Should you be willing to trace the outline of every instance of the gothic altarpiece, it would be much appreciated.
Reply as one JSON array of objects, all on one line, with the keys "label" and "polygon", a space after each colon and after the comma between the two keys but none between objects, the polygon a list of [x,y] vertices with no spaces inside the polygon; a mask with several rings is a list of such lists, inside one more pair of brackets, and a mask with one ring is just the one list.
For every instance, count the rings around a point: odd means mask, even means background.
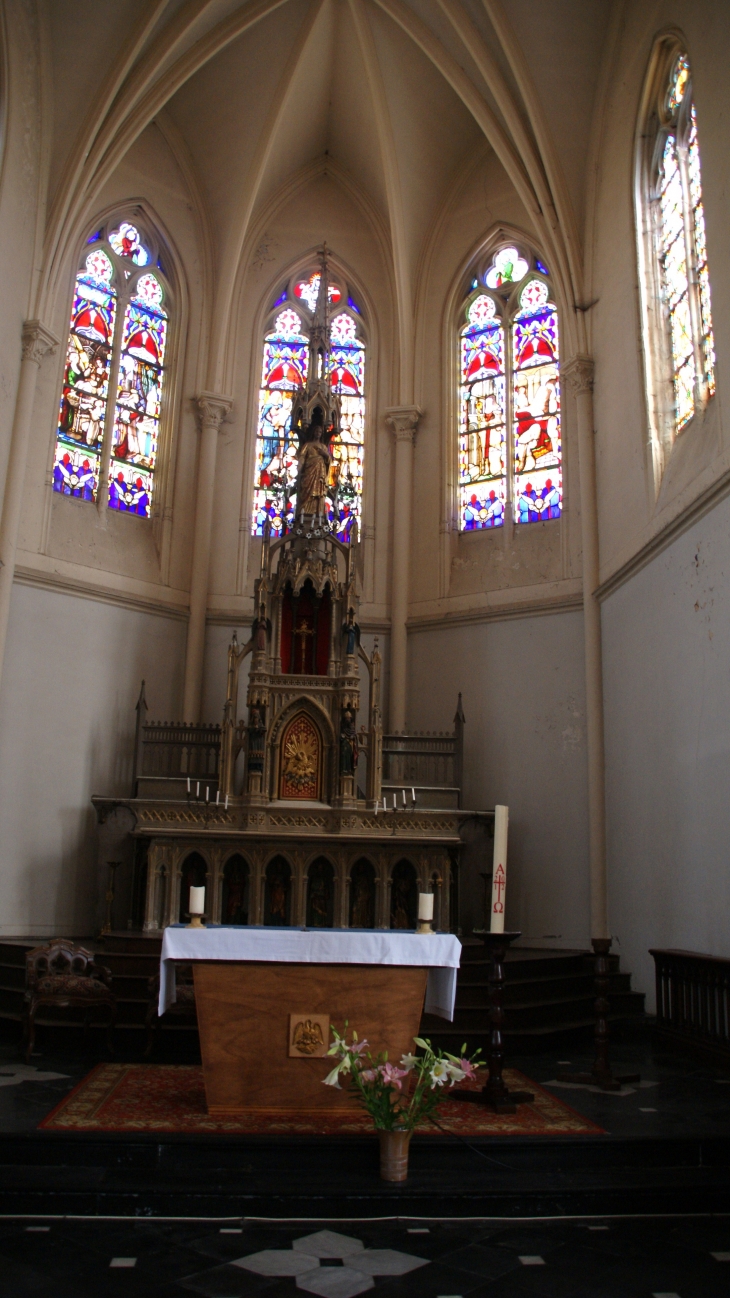
[{"label": "gothic altarpiece", "polygon": [[[331,449],[340,418],[339,397],[332,387],[329,362],[328,271],[325,251],[309,347],[308,379],[293,404],[290,429],[299,444],[294,525],[275,540],[264,530],[260,572],[254,591],[256,613],[250,640],[240,647],[235,634],[229,649],[227,691],[222,727],[148,725],[143,691],[138,705],[136,795],[129,799],[94,799],[100,823],[100,871],[105,884],[111,853],[131,865],[118,873],[113,925],[155,934],[186,916],[189,886],[205,884],[207,917],[213,922],[348,927],[415,928],[418,890],[434,890],[436,927],[458,927],[457,891],[463,822],[475,817],[458,809],[458,790],[450,805],[432,806],[403,736],[388,763],[388,809],[383,806],[383,733],[380,709],[380,655],[376,644],[370,656],[361,644],[358,620],[360,581],[357,525],[340,541],[327,514],[333,479]],[[238,718],[239,671],[250,655],[245,718]],[[367,725],[355,728],[361,704],[360,663],[367,672]]]}]

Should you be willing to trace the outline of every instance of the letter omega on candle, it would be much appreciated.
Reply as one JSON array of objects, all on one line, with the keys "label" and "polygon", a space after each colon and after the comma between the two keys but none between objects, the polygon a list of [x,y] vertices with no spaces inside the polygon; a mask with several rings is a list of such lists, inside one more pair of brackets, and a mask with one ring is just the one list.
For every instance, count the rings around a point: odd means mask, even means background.
[{"label": "letter omega on candle", "polygon": [[505,912],[506,877],[508,826],[509,807],[498,804],[495,809],[494,848],[490,926],[491,932],[504,932]]}]

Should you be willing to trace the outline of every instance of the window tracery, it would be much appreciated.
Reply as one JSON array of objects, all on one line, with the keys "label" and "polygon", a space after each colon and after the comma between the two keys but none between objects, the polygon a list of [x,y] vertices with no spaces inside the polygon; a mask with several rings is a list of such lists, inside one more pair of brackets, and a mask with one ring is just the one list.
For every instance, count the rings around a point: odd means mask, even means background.
[{"label": "window tracery", "polygon": [[460,389],[459,394],[459,502],[461,531],[502,527],[507,516],[520,524],[559,518],[562,507],[562,476],[558,320],[545,264],[511,246],[499,247],[486,267],[474,278],[464,307],[466,322],[459,334]]},{"label": "window tracery", "polygon": [[[649,165],[644,197],[647,204],[648,264],[643,290],[645,294],[644,315],[650,371],[656,367],[657,405],[655,420],[661,426],[663,408],[670,406],[664,427],[657,428],[660,438],[669,443],[707,402],[715,391],[715,359],[696,108],[693,100],[691,68],[687,54],[673,42],[664,42],[654,72],[649,124],[643,134],[649,148]],[[664,382],[672,389],[668,401],[662,400],[661,391]],[[652,310],[652,297],[659,300],[660,313]]]},{"label": "window tracery", "polygon": [[[280,536],[292,527],[299,448],[291,427],[292,410],[298,393],[305,387],[308,377],[310,335],[320,286],[320,270],[294,278],[273,303],[271,323],[264,337],[261,383],[259,395],[252,534],[262,536],[268,521],[272,537]],[[366,404],[365,391],[366,348],[358,304],[344,283],[336,279],[327,286],[330,308],[329,373],[333,391],[338,394],[340,405],[339,429],[329,448],[332,458],[328,488],[328,519],[340,541],[348,540],[353,524],[361,515]]]},{"label": "window tracery", "polygon": [[165,356],[169,323],[167,307],[168,287],[152,241],[128,221],[111,222],[89,237],[83,261],[76,278],[62,388],[52,488],[59,493],[92,502],[102,501],[118,511],[149,517],[153,500],[158,451]]}]

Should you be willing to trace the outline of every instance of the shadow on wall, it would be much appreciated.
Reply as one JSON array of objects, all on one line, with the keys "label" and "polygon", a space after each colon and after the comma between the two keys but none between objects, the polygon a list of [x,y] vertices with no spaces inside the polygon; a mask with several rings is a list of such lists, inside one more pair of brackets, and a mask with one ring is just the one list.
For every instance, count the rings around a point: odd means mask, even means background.
[{"label": "shadow on wall", "polygon": [[50,857],[28,864],[22,873],[20,892],[20,915],[34,918],[29,923],[30,935],[58,935],[70,937],[89,937],[97,931],[98,889],[95,843],[96,819],[93,807],[63,807],[55,813],[60,833],[60,850]]}]

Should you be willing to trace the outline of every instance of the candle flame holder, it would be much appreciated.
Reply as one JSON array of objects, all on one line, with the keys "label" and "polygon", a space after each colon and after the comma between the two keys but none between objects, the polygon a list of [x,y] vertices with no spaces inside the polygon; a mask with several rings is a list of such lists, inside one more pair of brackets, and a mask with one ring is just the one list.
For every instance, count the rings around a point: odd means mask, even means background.
[{"label": "candle flame holder", "polygon": [[199,929],[207,926],[202,921],[208,917],[203,912],[199,913],[187,912],[190,922],[185,926],[188,928],[197,928]]},{"label": "candle flame holder", "polygon": [[416,933],[420,935],[434,935],[435,933],[432,921],[428,920],[419,920],[416,930]]}]

